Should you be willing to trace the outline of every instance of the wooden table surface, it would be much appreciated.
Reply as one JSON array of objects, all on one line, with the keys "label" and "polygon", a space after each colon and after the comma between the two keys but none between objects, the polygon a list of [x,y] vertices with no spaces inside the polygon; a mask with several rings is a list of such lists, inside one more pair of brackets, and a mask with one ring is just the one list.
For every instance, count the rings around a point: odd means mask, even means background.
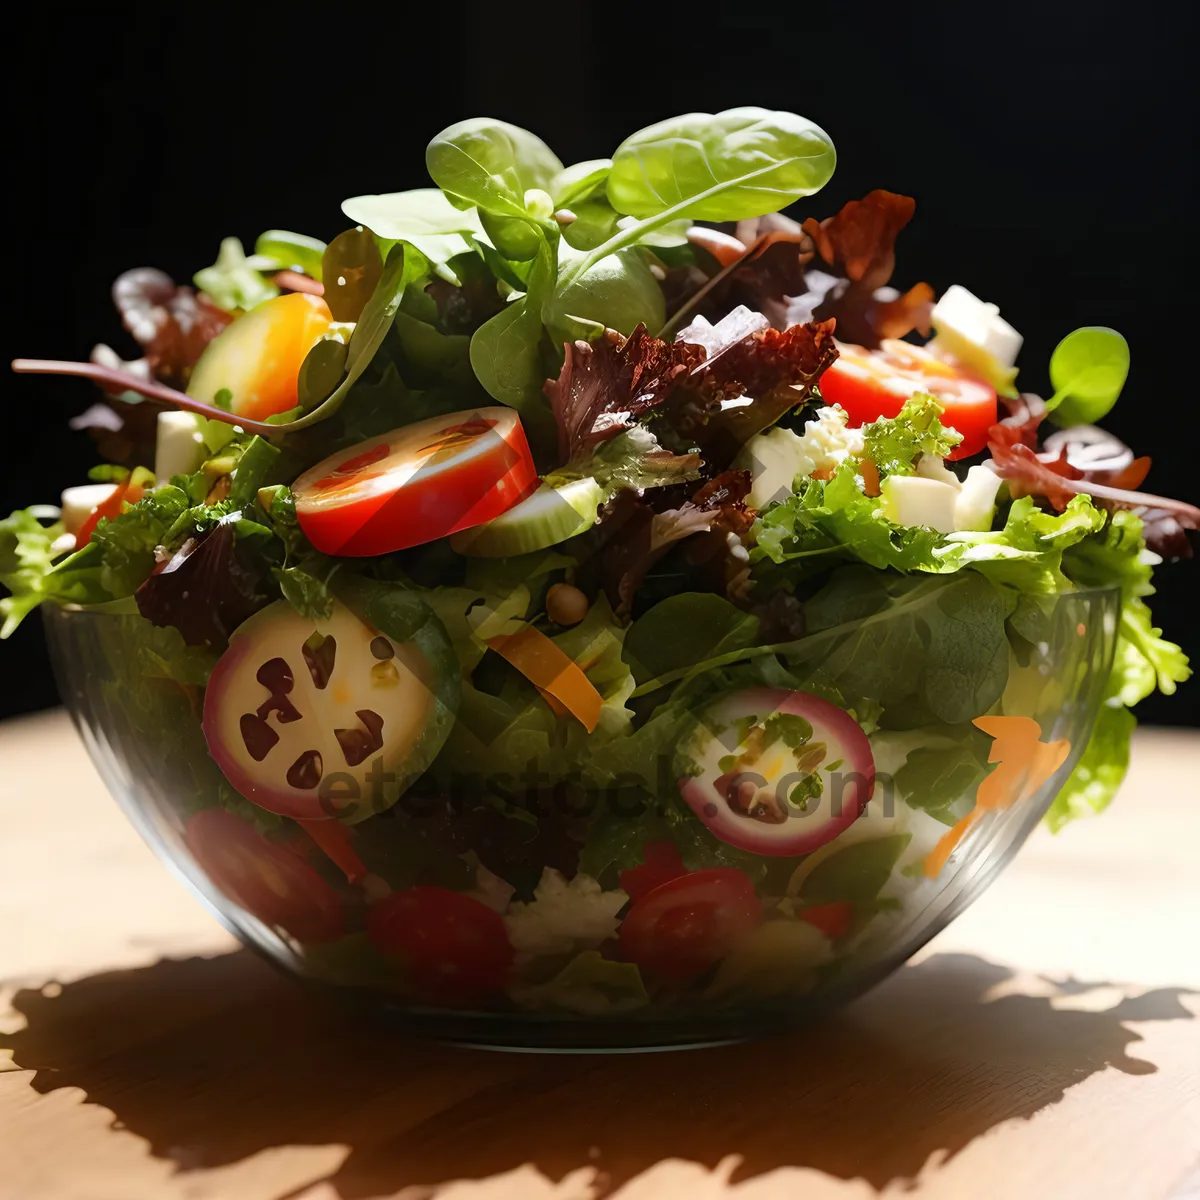
[{"label": "wooden table surface", "polygon": [[151,856],[109,800],[60,712],[0,725],[0,1195],[6,1200],[494,1200],[870,1198],[1176,1200],[1200,1193],[1200,736],[1154,730],[1139,735],[1131,777],[1112,812],[1053,837],[1040,831],[992,890],[895,977],[833,1019],[759,1044],[661,1055],[531,1057],[414,1043],[385,1028],[369,1028],[282,978],[237,945]]}]

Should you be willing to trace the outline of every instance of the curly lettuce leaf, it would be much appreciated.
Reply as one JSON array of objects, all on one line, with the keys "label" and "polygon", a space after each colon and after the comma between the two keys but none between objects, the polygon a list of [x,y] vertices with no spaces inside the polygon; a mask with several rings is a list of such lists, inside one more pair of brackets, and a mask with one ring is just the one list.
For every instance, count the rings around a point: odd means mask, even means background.
[{"label": "curly lettuce leaf", "polygon": [[942,423],[943,406],[935,397],[926,393],[916,393],[908,400],[895,418],[881,418],[863,427],[865,455],[875,464],[881,475],[915,473],[917,459],[924,453],[939,459],[945,459],[962,440],[962,435]]}]

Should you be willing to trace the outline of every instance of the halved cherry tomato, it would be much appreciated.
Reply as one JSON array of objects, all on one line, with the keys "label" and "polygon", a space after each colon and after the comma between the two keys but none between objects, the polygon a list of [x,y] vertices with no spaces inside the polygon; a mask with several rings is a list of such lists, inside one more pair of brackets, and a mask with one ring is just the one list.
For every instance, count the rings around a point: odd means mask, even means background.
[{"label": "halved cherry tomato", "polygon": [[797,916],[816,928],[832,940],[844,936],[852,926],[855,914],[854,905],[847,901],[834,901],[824,904],[810,907],[797,912]]},{"label": "halved cherry tomato", "polygon": [[223,808],[199,812],[189,820],[184,833],[185,843],[202,869],[221,892],[266,925],[280,928],[300,942],[323,942],[338,939],[343,933],[342,909],[336,893],[317,871],[294,852],[265,838],[244,820]]},{"label": "halved cherry tomato", "polygon": [[423,544],[493,519],[532,494],[539,482],[520,419],[511,408],[491,407],[421,421],[341,451],[311,468],[292,485],[299,525],[317,550],[341,556],[375,556]]},{"label": "halved cherry tomato", "polygon": [[142,498],[145,489],[139,484],[129,480],[122,484],[116,485],[110,495],[97,506],[84,522],[76,536],[76,550],[87,545],[100,519],[105,518],[112,519],[121,514],[126,503],[133,504]]},{"label": "halved cherry tomato", "polygon": [[229,407],[233,413],[258,421],[296,407],[300,369],[309,351],[328,331],[333,319],[324,298],[300,292],[268,299],[232,322],[207,346],[192,371],[187,390],[189,396],[212,405],[218,393],[227,389],[231,397]]},{"label": "halved cherry tomato", "polygon": [[643,865],[620,871],[619,880],[621,889],[629,895],[630,899],[636,901],[657,887],[687,874],[678,849],[674,843],[666,841],[646,843],[643,849]]},{"label": "halved cherry tomato", "polygon": [[400,959],[412,971],[415,985],[432,1003],[461,1004],[498,990],[504,984],[513,959],[513,950],[501,915],[474,898],[436,886],[417,886],[392,894],[374,904],[366,914],[366,931],[373,944],[383,953]]},{"label": "halved cherry tomato", "polygon": [[948,457],[955,460],[976,454],[986,446],[988,429],[997,421],[997,393],[991,385],[965,372],[920,347],[889,338],[877,351],[839,342],[839,358],[822,374],[819,385],[823,399],[847,410],[852,428],[883,417],[895,417],[914,392],[927,392],[939,398],[945,409],[942,422],[958,431],[964,439]]},{"label": "halved cherry tomato", "polygon": [[653,978],[670,983],[687,983],[723,957],[762,922],[762,905],[748,876],[734,868],[715,868],[691,873],[659,885],[634,903],[620,928],[620,943],[623,955]]}]

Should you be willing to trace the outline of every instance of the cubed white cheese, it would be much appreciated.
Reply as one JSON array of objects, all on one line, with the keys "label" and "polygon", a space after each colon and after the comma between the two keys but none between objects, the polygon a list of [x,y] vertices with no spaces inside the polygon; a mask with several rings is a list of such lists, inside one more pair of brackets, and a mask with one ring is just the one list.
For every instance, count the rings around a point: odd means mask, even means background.
[{"label": "cubed white cheese", "polygon": [[932,311],[931,322],[939,337],[950,336],[988,354],[1003,368],[1012,368],[1024,338],[1006,321],[1000,317],[998,306],[981,300],[961,285],[952,285],[939,300]]},{"label": "cubed white cheese", "polygon": [[207,456],[207,450],[200,431],[200,418],[189,412],[173,410],[158,413],[156,433],[155,474],[158,484],[166,484],[174,475],[189,475],[197,471]]},{"label": "cubed white cheese", "polygon": [[959,490],[950,484],[917,476],[904,476],[892,475],[883,480],[881,487],[881,508],[887,519],[900,526],[925,526],[943,533],[955,531],[955,508]]},{"label": "cubed white cheese", "polygon": [[947,468],[943,459],[931,454],[923,453],[918,459],[916,467],[916,474],[921,477],[945,483],[957,489],[961,486],[957,476]]},{"label": "cubed white cheese", "polygon": [[793,482],[798,472],[802,455],[801,439],[792,430],[776,427],[750,438],[739,454],[734,464],[735,468],[750,471],[752,484],[748,499],[751,507],[760,511],[773,502],[785,499],[791,494]]},{"label": "cubed white cheese", "polygon": [[1002,479],[986,465],[977,465],[970,468],[956,498],[954,516],[954,528],[959,531],[986,531],[991,529],[997,493]]},{"label": "cubed white cheese", "polygon": [[111,483],[100,483],[71,487],[64,490],[61,496],[61,520],[67,533],[76,535],[96,507],[110,497],[118,485]]},{"label": "cubed white cheese", "polygon": [[807,478],[815,471],[833,471],[848,457],[859,457],[863,451],[863,435],[861,429],[848,429],[848,415],[839,406],[826,406],[817,411],[815,418],[806,422],[802,436],[789,429],[776,427],[750,438],[735,461],[734,467],[751,472],[752,488],[749,499],[752,507],[760,511],[771,502],[786,499],[798,478]]}]

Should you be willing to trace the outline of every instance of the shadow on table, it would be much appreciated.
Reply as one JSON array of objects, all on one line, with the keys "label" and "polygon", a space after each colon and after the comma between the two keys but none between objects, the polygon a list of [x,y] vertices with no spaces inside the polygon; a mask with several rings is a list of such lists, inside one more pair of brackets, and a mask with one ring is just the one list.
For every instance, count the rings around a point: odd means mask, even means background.
[{"label": "shadow on table", "polygon": [[[1139,1038],[1124,1022],[1191,1019],[1180,988],[1160,988],[1097,1012],[1078,1007],[1080,996],[1111,985],[1070,981],[1043,989],[1053,995],[987,994],[1013,978],[1009,970],[973,956],[942,954],[905,968],[870,995],[811,1030],[799,1029],[763,1043],[664,1055],[531,1057],[417,1043],[397,1036],[287,982],[245,951],[210,959],[171,961],[16,994],[15,1007],[29,1022],[23,1031],[1,1038],[41,1093],[74,1086],[182,1169],[227,1165],[274,1146],[346,1144],[350,1154],[328,1183],[343,1200],[390,1194],[403,1186],[492,1177],[529,1161],[555,1180],[584,1165],[598,1168],[600,1195],[673,1156],[713,1167],[730,1153],[743,1157],[737,1179],[800,1165],[843,1179],[863,1178],[876,1188],[915,1176],[932,1153],[950,1157],[1000,1121],[1029,1116],[1093,1073],[1111,1067],[1134,1076],[1157,1070],[1128,1051]],[[1051,1001],[1064,998],[1077,1007],[1057,1009]]]}]

